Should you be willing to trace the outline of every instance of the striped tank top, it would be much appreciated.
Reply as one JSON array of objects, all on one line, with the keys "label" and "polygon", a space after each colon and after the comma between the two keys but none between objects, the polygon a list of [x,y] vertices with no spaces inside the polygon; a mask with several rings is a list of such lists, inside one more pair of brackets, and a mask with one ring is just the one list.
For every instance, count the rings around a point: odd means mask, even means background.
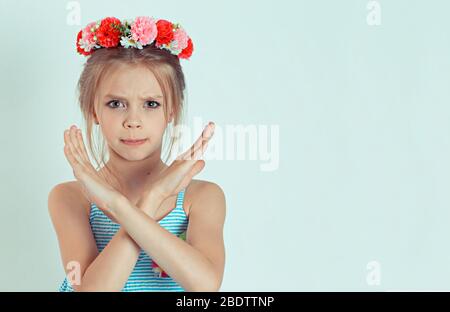
[{"label": "striped tank top", "polygon": [[[121,292],[156,291],[185,291],[182,287],[158,267],[146,253],[141,249],[138,259],[134,268]],[[99,252],[103,250],[115,234],[120,228],[120,224],[116,223],[110,219],[93,203],[91,203],[90,216],[90,224]],[[187,229],[188,223],[188,217],[184,211],[183,204],[185,189],[183,189],[177,194],[176,207],[172,210],[162,219],[158,221],[159,225],[168,231],[177,236],[184,234]],[[73,292],[74,290],[66,277],[59,288],[59,292]]]}]

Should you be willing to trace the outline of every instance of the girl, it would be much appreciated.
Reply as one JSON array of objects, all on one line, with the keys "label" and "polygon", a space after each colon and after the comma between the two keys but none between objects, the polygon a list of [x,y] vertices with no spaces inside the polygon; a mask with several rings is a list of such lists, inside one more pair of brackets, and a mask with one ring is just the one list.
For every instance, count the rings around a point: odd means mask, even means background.
[{"label": "girl", "polygon": [[[77,180],[58,184],[50,191],[48,201],[49,212],[58,240],[63,264],[67,275],[60,287],[59,291],[218,291],[222,281],[225,259],[223,228],[225,216],[225,195],[216,183],[191,179],[204,168],[205,162],[201,158],[214,131],[214,124],[210,122],[190,149],[180,155],[168,166],[161,159],[163,135],[171,130],[172,140],[168,150],[172,150],[183,107],[185,82],[179,58],[189,58],[193,50],[192,42],[180,25],[163,20],[156,21],[150,17],[139,17],[132,21],[122,22],[115,18],[107,18],[90,24],[78,33],[77,51],[88,57],[78,84],[80,106],[86,125],[87,149],[84,143],[81,131],[74,125],[64,132],[64,152]],[[101,135],[101,152],[94,150],[93,129],[98,127]],[[93,155],[98,168],[92,167],[87,150]],[[110,158],[105,161],[105,144]]]}]

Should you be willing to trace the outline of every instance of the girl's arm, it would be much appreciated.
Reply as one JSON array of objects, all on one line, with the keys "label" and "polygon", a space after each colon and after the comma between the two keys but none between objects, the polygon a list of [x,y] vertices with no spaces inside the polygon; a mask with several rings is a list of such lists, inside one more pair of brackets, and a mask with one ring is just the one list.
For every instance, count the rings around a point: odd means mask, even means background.
[{"label": "girl's arm", "polygon": [[89,265],[84,273],[80,287],[78,291],[121,291],[126,283],[136,264],[140,251],[139,247],[123,229],[119,229],[117,232],[105,247]]},{"label": "girl's arm", "polygon": [[191,204],[186,241],[184,241],[163,228],[143,211],[135,206],[125,197],[121,197],[112,205],[111,210],[113,216],[140,247],[171,277],[187,291],[218,291],[222,281],[224,266],[224,257],[223,228],[225,213],[225,198],[222,190],[217,184],[206,182],[197,193],[197,199]]},{"label": "girl's arm", "polygon": [[[76,291],[121,291],[128,279],[137,261],[141,249],[126,232],[123,228],[119,229],[103,250],[99,253],[86,215],[85,208],[78,204],[76,198],[77,194],[68,184],[64,183],[53,188],[49,195],[49,212],[57,234],[64,266],[68,275],[78,274],[80,284],[73,283],[72,288]],[[79,272],[72,271],[75,267],[66,268],[69,262],[79,264]],[[155,201],[150,201],[148,205],[154,205]]]},{"label": "girl's arm", "polygon": [[[224,251],[222,233],[225,211],[225,202],[222,190],[214,183],[207,183],[196,202],[191,204],[190,220],[186,238],[186,242],[164,229],[147,213],[157,207],[170,195],[175,194],[188,185],[193,176],[202,170],[205,164],[204,160],[199,160],[205,150],[214,130],[214,123],[209,123],[199,138],[190,149],[181,155],[168,167],[145,195],[142,202],[142,210],[129,202],[127,198],[118,192],[101,178],[90,162],[82,138],[81,131],[74,126],[64,132],[64,152],[73,169],[75,176],[87,192],[89,199],[111,215],[137,244],[165,271],[187,291],[201,290],[215,291],[220,288],[224,264]],[[99,290],[99,287],[109,287],[109,278],[119,275],[126,281],[131,271],[131,266],[116,274],[108,270],[123,265],[116,265],[106,269],[98,264],[91,272],[89,264],[97,258],[93,251],[95,244],[87,219],[83,221],[80,207],[71,211],[68,205],[57,205],[62,201],[56,201],[51,204],[49,198],[49,207],[54,213],[64,206],[53,218],[60,242],[64,263],[73,259],[68,255],[74,255],[81,259],[82,268],[89,266],[84,272],[80,290]],[[123,252],[119,247],[109,247],[106,254],[114,254]],[[127,240],[119,233],[113,242],[114,246]],[[67,215],[62,212],[69,210],[76,222]],[[128,258],[122,260],[135,265],[136,259],[130,262]],[[81,238],[82,247],[74,246]],[[128,251],[132,254],[134,249],[127,244]],[[99,258],[112,260],[108,256]],[[123,284],[114,286],[121,288]],[[70,251],[72,246],[76,251]]]}]

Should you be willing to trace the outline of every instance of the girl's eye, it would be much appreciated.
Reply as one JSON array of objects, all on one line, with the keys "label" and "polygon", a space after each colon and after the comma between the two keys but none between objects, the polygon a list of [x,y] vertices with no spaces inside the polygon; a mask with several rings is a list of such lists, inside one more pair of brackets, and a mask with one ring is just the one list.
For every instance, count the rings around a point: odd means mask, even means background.
[{"label": "girl's eye", "polygon": [[149,101],[145,103],[148,103],[151,108],[157,108],[161,105],[157,102],[155,101]]},{"label": "girl's eye", "polygon": [[[114,104],[120,103],[118,104],[121,104],[121,102],[116,100],[113,100],[109,102],[108,101],[107,106],[109,106],[111,108],[117,108],[118,106]],[[112,105],[113,104],[115,105]]]},{"label": "girl's eye", "polygon": [[[113,100],[109,102],[108,101],[107,106],[114,109],[115,108],[120,107],[121,104],[123,104],[119,101],[117,100]],[[146,103],[150,108],[154,109],[158,108],[161,104],[155,101],[147,101]]]}]

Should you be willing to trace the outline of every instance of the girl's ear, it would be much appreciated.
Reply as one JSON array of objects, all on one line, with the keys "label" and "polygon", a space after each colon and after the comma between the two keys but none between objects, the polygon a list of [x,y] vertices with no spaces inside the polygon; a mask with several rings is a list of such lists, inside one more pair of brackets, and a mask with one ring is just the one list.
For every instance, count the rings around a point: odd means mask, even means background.
[{"label": "girl's ear", "polygon": [[174,114],[171,112],[170,111],[169,116],[168,123],[171,123],[172,122],[174,118]]},{"label": "girl's ear", "polygon": [[97,116],[94,110],[93,115],[95,124],[99,125],[97,124],[99,124]]}]

